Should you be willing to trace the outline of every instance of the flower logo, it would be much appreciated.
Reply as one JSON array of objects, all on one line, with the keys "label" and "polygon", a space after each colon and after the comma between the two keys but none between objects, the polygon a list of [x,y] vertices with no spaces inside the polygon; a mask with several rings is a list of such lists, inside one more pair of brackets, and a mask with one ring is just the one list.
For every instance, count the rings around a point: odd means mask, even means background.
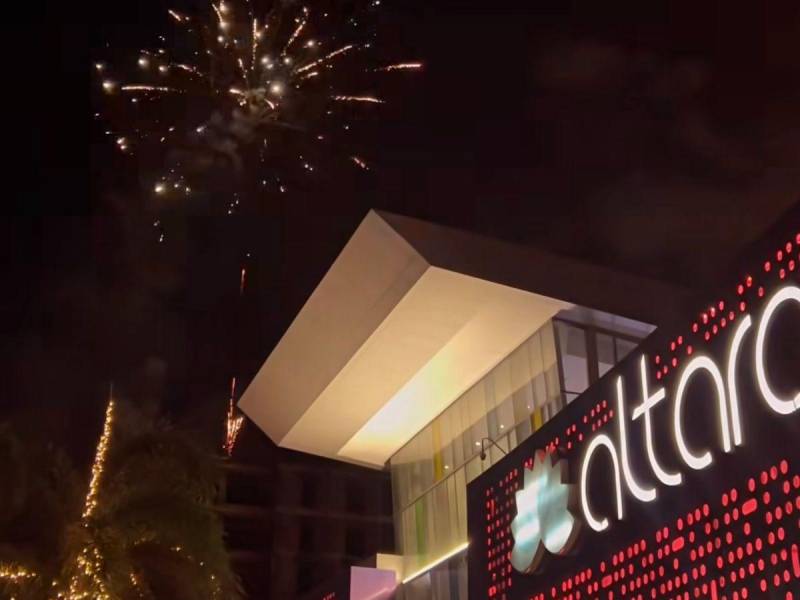
[{"label": "flower logo", "polygon": [[558,555],[566,555],[575,542],[579,530],[578,523],[569,508],[574,495],[575,486],[565,483],[566,473],[566,461],[555,462],[553,454],[540,451],[535,454],[532,469],[524,468],[524,484],[522,489],[516,492],[517,515],[511,523],[514,545],[511,555],[511,563],[516,570],[523,573],[532,573],[538,568],[547,552]]}]

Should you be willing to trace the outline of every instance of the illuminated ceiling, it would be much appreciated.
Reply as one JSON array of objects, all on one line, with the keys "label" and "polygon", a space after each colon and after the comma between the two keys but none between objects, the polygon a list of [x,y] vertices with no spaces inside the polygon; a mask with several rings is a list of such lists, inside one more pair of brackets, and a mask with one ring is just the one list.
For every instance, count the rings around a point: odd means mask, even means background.
[{"label": "illuminated ceiling", "polygon": [[[574,278],[582,278],[584,287],[595,287],[594,295],[601,304],[604,296],[595,289],[600,282],[628,287],[646,295],[649,288],[622,276],[609,279],[579,263],[510,245],[407,218],[370,212],[319,284],[241,398],[239,406],[277,445],[335,459],[379,468],[413,436],[558,311],[574,306],[568,290],[581,289]],[[625,306],[597,306],[625,310]],[[494,274],[484,272],[493,263]]]}]

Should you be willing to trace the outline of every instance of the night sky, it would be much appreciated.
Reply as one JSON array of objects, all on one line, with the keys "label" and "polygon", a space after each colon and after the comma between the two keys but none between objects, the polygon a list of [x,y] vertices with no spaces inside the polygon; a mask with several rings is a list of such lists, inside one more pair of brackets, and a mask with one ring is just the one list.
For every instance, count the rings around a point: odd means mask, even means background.
[{"label": "night sky", "polygon": [[[259,366],[368,209],[380,208],[538,246],[693,288],[714,287],[733,256],[799,199],[800,168],[800,6],[795,2],[685,2],[392,2],[385,0],[385,43],[390,58],[423,59],[426,70],[391,85],[381,117],[356,129],[374,170],[323,183],[318,190],[279,199],[258,217],[217,218],[176,212],[170,219],[167,242],[157,245],[151,217],[142,210],[143,178],[92,129],[89,97],[91,61],[114,53],[104,45],[139,47],[165,25],[162,2],[103,3],[103,10],[74,12],[63,4],[46,6],[5,39],[7,58],[30,48],[29,61],[11,66],[8,78],[27,92],[6,97],[12,156],[5,160],[14,202],[2,226],[4,286],[0,332],[4,373],[0,406],[50,421],[50,431],[82,452],[82,441],[91,447],[108,381],[115,380],[124,394],[141,404],[159,405],[193,426],[221,421],[228,378],[233,371],[245,376]],[[239,270],[245,251],[251,251],[251,292],[244,304],[236,302]]]}]

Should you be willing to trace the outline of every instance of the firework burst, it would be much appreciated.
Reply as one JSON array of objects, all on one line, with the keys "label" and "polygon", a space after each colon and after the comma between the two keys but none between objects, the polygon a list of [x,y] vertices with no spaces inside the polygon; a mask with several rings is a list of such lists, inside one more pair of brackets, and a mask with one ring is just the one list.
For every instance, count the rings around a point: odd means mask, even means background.
[{"label": "firework burst", "polygon": [[160,46],[130,55],[127,66],[116,74],[109,63],[95,63],[105,108],[103,115],[112,125],[107,132],[116,143],[109,146],[128,155],[135,155],[154,172],[149,185],[154,197],[165,203],[203,194],[229,213],[240,209],[240,202],[271,192],[283,193],[292,179],[314,173],[317,163],[333,158],[366,171],[367,165],[360,152],[355,159],[346,138],[350,120],[386,102],[374,92],[376,75],[422,69],[422,62],[385,62],[375,50],[375,31],[366,26],[371,12],[377,9],[379,0],[347,13],[320,1],[310,9],[285,0],[274,0],[259,8],[256,0],[216,0],[204,14],[187,14],[171,8],[166,11],[176,35],[159,37]]}]

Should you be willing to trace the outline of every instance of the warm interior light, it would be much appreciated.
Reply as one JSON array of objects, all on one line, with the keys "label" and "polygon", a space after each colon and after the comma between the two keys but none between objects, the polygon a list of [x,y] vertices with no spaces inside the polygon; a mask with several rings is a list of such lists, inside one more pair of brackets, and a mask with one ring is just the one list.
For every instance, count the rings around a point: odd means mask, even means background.
[{"label": "warm interior light", "polygon": [[414,579],[437,566],[443,562],[467,549],[469,542],[466,542],[458,546],[421,568],[402,580],[403,585],[404,584]]}]

